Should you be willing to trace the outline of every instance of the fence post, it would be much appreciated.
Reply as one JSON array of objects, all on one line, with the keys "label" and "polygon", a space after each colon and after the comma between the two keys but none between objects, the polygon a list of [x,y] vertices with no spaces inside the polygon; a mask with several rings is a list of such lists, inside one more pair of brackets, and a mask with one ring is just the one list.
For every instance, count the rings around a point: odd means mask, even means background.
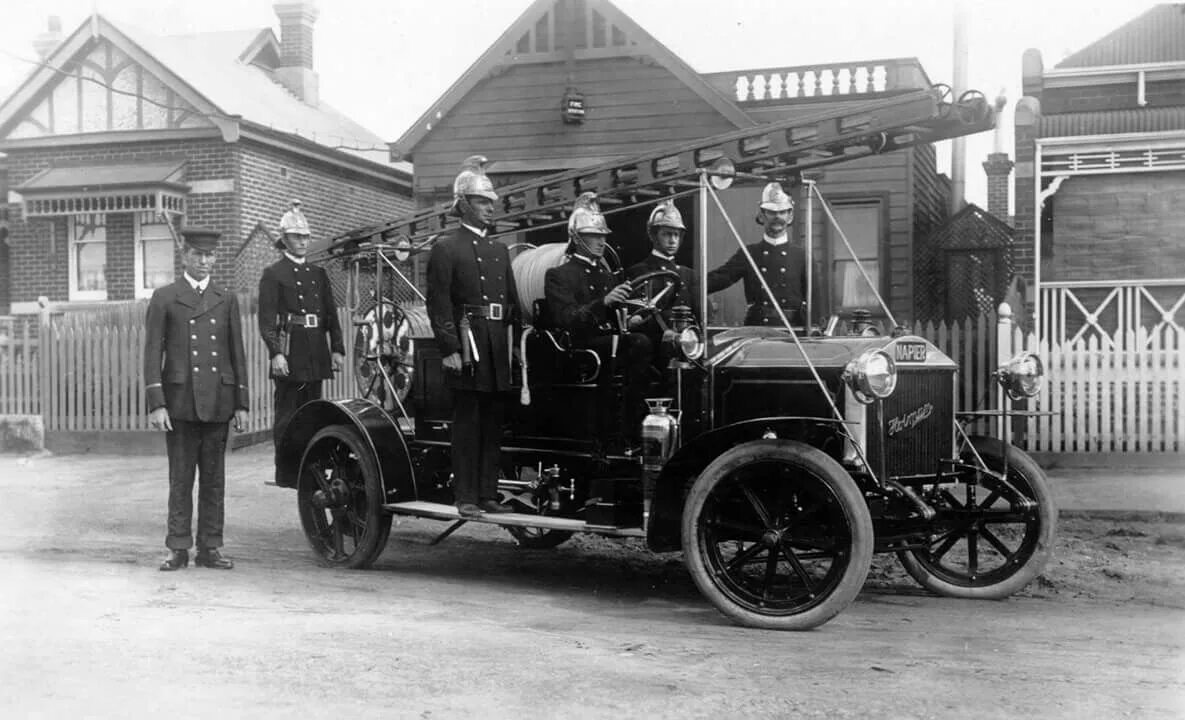
[{"label": "fence post", "polygon": [[[999,304],[998,311],[996,346],[997,350],[996,367],[1003,365],[1015,354],[1012,347],[1013,329],[1012,307],[1006,302]],[[995,389],[996,400],[995,409],[1002,411],[1006,406],[1006,400],[1003,388],[997,382],[991,382]],[[996,429],[996,435],[1001,439],[1005,438],[1006,424],[1006,418],[1002,415],[997,418]]]},{"label": "fence post", "polygon": [[55,381],[52,370],[51,355],[55,348],[51,324],[51,316],[48,297],[43,295],[38,297],[39,314],[37,379],[40,410],[42,416],[43,432],[48,433],[51,429],[51,417],[53,416],[52,391]]}]

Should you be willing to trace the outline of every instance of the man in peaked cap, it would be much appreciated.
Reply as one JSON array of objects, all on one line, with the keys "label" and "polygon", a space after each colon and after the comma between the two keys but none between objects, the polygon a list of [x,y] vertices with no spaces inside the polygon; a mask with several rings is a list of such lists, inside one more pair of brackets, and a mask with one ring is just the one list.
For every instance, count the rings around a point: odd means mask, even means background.
[{"label": "man in peaked cap", "polygon": [[497,486],[503,426],[511,375],[507,326],[516,321],[516,287],[507,246],[489,237],[498,197],[484,169],[485,157],[468,157],[454,181],[454,214],[460,217],[460,227],[434,244],[428,260],[426,307],[448,382],[453,389],[454,411],[451,429],[451,465],[453,474],[454,498],[459,514],[464,517],[512,511],[499,502]]},{"label": "man in peaked cap", "polygon": [[147,312],[144,366],[150,427],[165,431],[169,465],[168,532],[165,543],[170,552],[159,569],[172,572],[188,565],[190,548],[194,545],[192,532],[193,486],[196,467],[199,476],[196,565],[219,569],[231,569],[234,562],[222,556],[224,513],[225,455],[229,421],[233,418],[236,431],[245,431],[248,419],[248,396],[246,366],[239,306],[235,295],[211,281],[210,275],[220,234],[211,230],[192,228],[182,230],[182,252],[183,276],[170,285],[154,290]]},{"label": "man in peaked cap", "polygon": [[311,238],[309,225],[300,208],[300,200],[293,200],[291,207],[282,217],[280,223],[281,236],[275,246],[283,252],[283,257],[263,271],[259,286],[259,321],[260,333],[269,351],[269,370],[274,386],[274,418],[273,434],[278,468],[280,442],[290,420],[301,405],[322,397],[322,383],[344,367],[344,340],[330,279],[324,268],[308,263],[306,258]]},{"label": "man in peaked cap", "polygon": [[[747,248],[771,290],[774,298],[793,326],[805,323],[804,301],[806,297],[806,256],[802,245],[792,240],[789,232],[794,213],[794,202],[778,182],[770,182],[763,189],[756,220],[764,229],[763,239]],[[720,267],[708,273],[707,280],[708,292],[713,293],[724,289],[743,279],[745,296],[748,306],[744,321],[744,325],[781,325],[780,319],[743,252],[739,250]]]}]

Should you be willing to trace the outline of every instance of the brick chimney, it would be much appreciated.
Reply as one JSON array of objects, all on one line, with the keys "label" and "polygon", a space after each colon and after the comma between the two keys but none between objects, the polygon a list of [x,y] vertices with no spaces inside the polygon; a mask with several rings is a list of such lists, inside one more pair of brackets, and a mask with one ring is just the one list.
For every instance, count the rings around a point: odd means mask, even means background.
[{"label": "brick chimney", "polygon": [[982,165],[987,176],[987,211],[1006,223],[1010,223],[1009,206],[1009,182],[1012,169],[1014,164],[1004,149],[1002,129],[1003,110],[1008,102],[1002,91],[995,101],[996,125],[994,132],[994,152],[990,153]]},{"label": "brick chimney", "polygon": [[275,70],[278,81],[305,103],[316,106],[319,102],[319,78],[313,67],[313,26],[318,16],[318,11],[314,2],[309,1],[276,3],[273,8],[280,21],[281,33],[281,53],[280,66]]},{"label": "brick chimney", "polygon": [[61,26],[61,21],[58,16],[50,15],[48,19],[47,31],[38,35],[33,42],[34,49],[39,59],[44,60],[55,50],[62,41],[63,37]]}]

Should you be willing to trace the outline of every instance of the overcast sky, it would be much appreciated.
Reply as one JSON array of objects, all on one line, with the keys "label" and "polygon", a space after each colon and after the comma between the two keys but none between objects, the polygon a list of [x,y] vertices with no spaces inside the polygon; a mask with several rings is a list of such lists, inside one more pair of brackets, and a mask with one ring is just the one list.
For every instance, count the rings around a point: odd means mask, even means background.
[{"label": "overcast sky", "polygon": [[[616,5],[699,72],[895,57],[917,56],[933,82],[950,82],[952,78],[952,3],[948,0],[827,0],[823,3],[774,0],[615,0]],[[315,59],[323,99],[388,140],[396,140],[531,3],[525,0],[319,0],[320,16],[315,27]],[[1003,89],[1012,102],[1020,95],[1020,56],[1028,46],[1040,49],[1048,67],[1154,5],[1146,0],[1091,2],[1080,0],[968,0],[969,85],[993,98]],[[37,3],[2,0],[4,21],[0,24],[0,90],[6,95],[29,73],[33,39],[45,29],[48,14],[60,15],[67,35],[94,10],[161,35],[268,26],[279,28],[270,0],[43,0]],[[968,200],[986,203],[981,161],[992,149],[992,139],[985,135],[968,141]],[[1011,107],[1003,119],[1007,148],[1011,148]],[[948,153],[940,150],[940,161],[947,164]]]}]

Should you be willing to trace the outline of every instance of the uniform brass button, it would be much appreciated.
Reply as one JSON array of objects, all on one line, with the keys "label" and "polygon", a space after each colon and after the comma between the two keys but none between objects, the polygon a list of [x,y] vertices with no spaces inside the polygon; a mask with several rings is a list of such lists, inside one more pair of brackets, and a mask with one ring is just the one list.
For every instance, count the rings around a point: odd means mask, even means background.
[{"label": "uniform brass button", "polygon": [[783,257],[787,255],[788,254],[784,251],[782,251],[781,254]]},{"label": "uniform brass button", "polygon": [[216,367],[211,367],[211,371],[213,372],[217,372],[218,370],[218,368]]},{"label": "uniform brass button", "polygon": [[484,275],[482,275],[478,277],[480,280],[484,280],[486,279]]},{"label": "uniform brass button", "polygon": [[197,339],[197,335],[195,334],[193,335],[191,335],[191,339],[195,340]]},{"label": "uniform brass button", "polygon": [[217,339],[215,335],[211,335],[210,338],[211,340],[215,340]]},{"label": "uniform brass button", "polygon": [[487,295],[483,295],[482,298],[484,300],[488,301],[489,299]]},{"label": "uniform brass button", "polygon": [[765,267],[761,267],[760,269],[763,273],[767,271]]},{"label": "uniform brass button", "polygon": [[197,356],[199,351],[195,350],[191,353],[195,356]]},{"label": "uniform brass button", "polygon": [[195,323],[197,321],[194,319],[190,319],[189,322],[191,325]]},{"label": "uniform brass button", "polygon": [[193,371],[195,372],[199,372],[199,367],[195,366],[194,365]]},{"label": "uniform brass button", "polygon": [[786,268],[782,267],[783,268],[779,268],[779,271],[783,273],[786,271]]},{"label": "uniform brass button", "polygon": [[300,286],[302,284],[301,281],[297,281],[296,284],[296,285]]},{"label": "uniform brass button", "polygon": [[216,322],[217,321],[213,318],[211,318],[210,321],[211,324],[215,324]]},{"label": "uniform brass button", "polygon": [[212,351],[211,355],[215,357],[218,355],[217,351]]},{"label": "uniform brass button", "polygon": [[482,258],[480,257],[478,257],[477,260],[478,263],[480,263],[482,262]]}]

